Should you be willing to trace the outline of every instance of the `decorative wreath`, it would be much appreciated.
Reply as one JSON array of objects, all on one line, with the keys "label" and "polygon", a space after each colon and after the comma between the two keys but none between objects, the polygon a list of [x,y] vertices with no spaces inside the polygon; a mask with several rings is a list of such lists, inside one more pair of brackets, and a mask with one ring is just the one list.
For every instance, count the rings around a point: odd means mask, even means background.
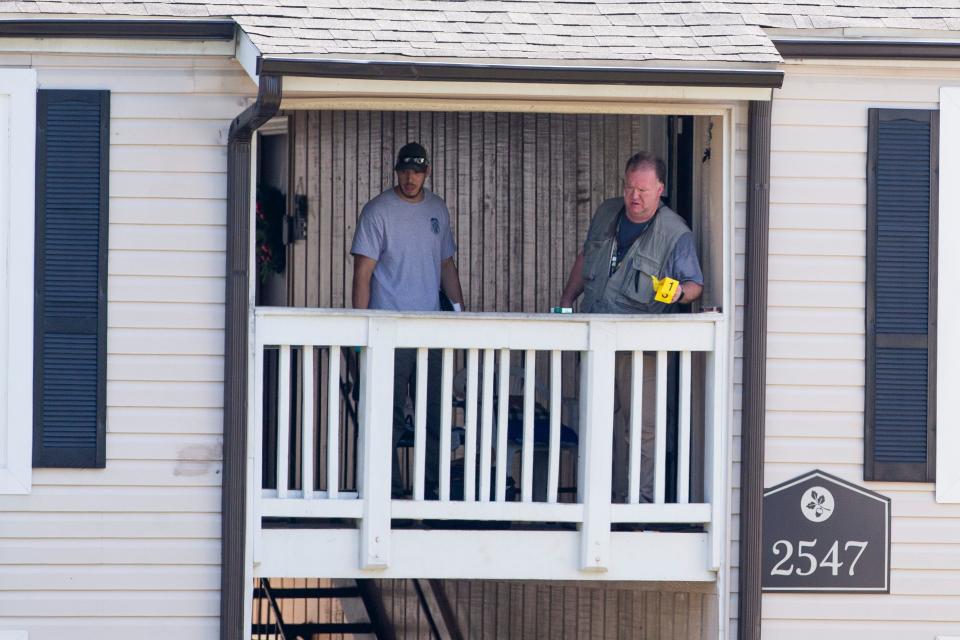
[{"label": "decorative wreath", "polygon": [[285,248],[283,234],[283,229],[286,207],[284,194],[277,189],[267,185],[258,185],[256,199],[256,256],[257,270],[260,281],[264,281],[270,273],[282,273],[285,268]]}]

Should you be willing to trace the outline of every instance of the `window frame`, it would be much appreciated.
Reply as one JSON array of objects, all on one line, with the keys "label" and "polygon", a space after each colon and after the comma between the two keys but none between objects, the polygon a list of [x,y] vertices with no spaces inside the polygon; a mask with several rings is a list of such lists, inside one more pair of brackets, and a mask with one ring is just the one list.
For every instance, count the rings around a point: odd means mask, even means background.
[{"label": "window frame", "polygon": [[6,265],[5,272],[0,271],[0,384],[0,494],[30,494],[32,482],[33,388],[34,205],[37,75],[33,69],[1,69],[0,74],[0,95],[7,96],[7,128],[9,132],[5,157],[0,158],[0,188],[6,183],[8,198],[0,200],[0,242],[0,264]]},{"label": "window frame", "polygon": [[[936,356],[938,367],[936,402],[937,418],[936,501],[942,503],[960,503],[960,395],[957,391],[960,380],[960,332],[944,330],[940,333],[936,346]],[[960,140],[960,87],[941,87],[940,92],[940,135],[939,164],[943,176],[960,176],[960,147],[946,142]],[[960,283],[955,276],[960,271],[960,250],[938,252],[937,272],[955,277],[939,277],[937,290],[938,296],[937,321],[939,326],[950,327],[960,313]],[[943,179],[939,184],[940,211],[960,211],[960,183],[956,180]],[[960,221],[955,214],[940,216],[938,231],[938,243],[945,248],[960,237]]]}]

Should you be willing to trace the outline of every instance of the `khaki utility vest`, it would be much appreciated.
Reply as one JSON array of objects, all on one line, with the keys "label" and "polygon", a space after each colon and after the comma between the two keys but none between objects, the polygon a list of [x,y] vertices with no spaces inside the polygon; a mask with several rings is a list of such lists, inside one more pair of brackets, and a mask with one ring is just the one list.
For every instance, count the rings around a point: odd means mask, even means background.
[{"label": "khaki utility vest", "polygon": [[623,198],[610,198],[600,205],[591,223],[584,246],[583,276],[584,280],[584,296],[581,308],[582,312],[630,314],[675,312],[674,305],[654,301],[655,292],[651,277],[676,277],[676,274],[664,273],[664,267],[680,237],[690,231],[684,220],[667,206],[662,205],[654,216],[650,225],[626,252],[617,269],[610,275],[611,258],[616,248],[617,227],[624,208]]}]

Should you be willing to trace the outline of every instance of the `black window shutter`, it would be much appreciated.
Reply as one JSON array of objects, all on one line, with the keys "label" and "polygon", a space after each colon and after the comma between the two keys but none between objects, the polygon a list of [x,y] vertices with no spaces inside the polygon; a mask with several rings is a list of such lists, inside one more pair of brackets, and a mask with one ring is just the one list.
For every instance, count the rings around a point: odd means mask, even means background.
[{"label": "black window shutter", "polygon": [[926,110],[869,109],[867,197],[866,368],[864,480],[929,482],[934,480],[935,462],[936,289],[937,279],[938,112]]},{"label": "black window shutter", "polygon": [[37,102],[37,151],[35,269],[34,419],[33,466],[101,468],[105,466],[106,344],[106,284],[108,212],[109,91],[40,90]]}]

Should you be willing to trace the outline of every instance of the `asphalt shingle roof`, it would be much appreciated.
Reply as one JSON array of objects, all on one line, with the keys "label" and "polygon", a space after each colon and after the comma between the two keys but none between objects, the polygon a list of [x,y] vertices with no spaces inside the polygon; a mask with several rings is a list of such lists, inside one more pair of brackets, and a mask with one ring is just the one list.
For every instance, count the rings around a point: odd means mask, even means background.
[{"label": "asphalt shingle roof", "polygon": [[886,30],[925,32],[960,31],[960,0],[828,0],[703,2],[683,0],[625,2],[620,0],[215,0],[204,2],[177,0],[151,2],[135,1],[46,0],[9,2],[0,0],[0,15],[9,18],[45,15],[175,17],[230,17],[238,23],[264,55],[314,55],[350,58],[377,56],[442,59],[530,59],[568,61],[654,61],[767,63],[781,60],[764,29],[776,29],[840,35],[849,30],[880,33]]}]

